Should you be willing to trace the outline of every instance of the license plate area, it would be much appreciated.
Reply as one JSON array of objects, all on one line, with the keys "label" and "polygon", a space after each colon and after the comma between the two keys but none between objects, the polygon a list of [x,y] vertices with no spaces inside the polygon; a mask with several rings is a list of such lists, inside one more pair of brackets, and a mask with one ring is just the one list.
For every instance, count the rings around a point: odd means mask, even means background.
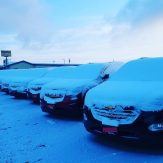
[{"label": "license plate area", "polygon": [[48,105],[47,107],[52,110],[54,109],[54,106],[52,105]]},{"label": "license plate area", "polygon": [[37,98],[37,94],[36,96],[34,93],[33,98]]},{"label": "license plate area", "polygon": [[103,127],[102,129],[103,133],[107,134],[114,135],[118,134],[118,130],[117,127]]}]

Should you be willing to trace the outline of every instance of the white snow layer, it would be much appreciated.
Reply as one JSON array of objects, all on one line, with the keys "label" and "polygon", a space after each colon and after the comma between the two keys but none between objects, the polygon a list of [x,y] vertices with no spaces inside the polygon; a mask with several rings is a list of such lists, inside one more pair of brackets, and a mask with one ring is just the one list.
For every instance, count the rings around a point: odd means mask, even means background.
[{"label": "white snow layer", "polygon": [[[44,76],[50,69],[51,68],[34,68],[30,69],[19,69],[7,70],[12,72],[6,74],[10,74],[6,78],[4,74],[4,76],[2,80],[2,83],[6,83],[9,84],[10,89],[12,86],[16,86],[15,88],[18,92],[19,90],[19,86],[20,88],[20,92],[23,92],[26,88],[27,90],[27,86],[29,82],[40,77]],[[3,73],[5,74],[7,73]]]},{"label": "white snow layer", "polygon": [[32,88],[41,88],[44,84],[52,82],[56,79],[60,78],[62,79],[68,77],[71,73],[72,69],[76,67],[70,66],[61,66],[63,67],[58,67],[50,71],[44,76],[35,80],[31,81],[28,86],[28,89],[31,93],[36,94],[40,93],[40,90],[42,89],[35,90]]},{"label": "white snow layer", "polygon": [[87,93],[85,101],[85,105],[86,105],[91,108],[94,104],[100,108],[102,108],[108,106],[113,106],[120,105],[125,107],[126,106],[134,106],[134,107],[143,111],[155,111],[162,110],[163,108],[163,70],[163,58],[145,58],[129,62],[122,67],[121,69],[111,76],[110,80],[107,81],[98,86],[91,90]]}]

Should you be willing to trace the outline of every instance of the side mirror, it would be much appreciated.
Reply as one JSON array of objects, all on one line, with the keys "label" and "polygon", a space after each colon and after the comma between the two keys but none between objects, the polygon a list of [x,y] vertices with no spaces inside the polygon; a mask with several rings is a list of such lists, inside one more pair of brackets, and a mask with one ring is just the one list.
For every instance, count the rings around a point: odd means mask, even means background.
[{"label": "side mirror", "polygon": [[109,78],[109,74],[105,74],[102,78],[104,80],[110,79]]}]

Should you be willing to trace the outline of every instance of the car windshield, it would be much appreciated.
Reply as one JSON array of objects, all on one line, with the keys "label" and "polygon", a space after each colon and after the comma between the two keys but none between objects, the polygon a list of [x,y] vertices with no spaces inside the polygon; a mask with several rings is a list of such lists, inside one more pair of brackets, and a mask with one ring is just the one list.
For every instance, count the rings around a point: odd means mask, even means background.
[{"label": "car windshield", "polygon": [[43,77],[48,78],[52,78],[50,77],[57,78],[65,78],[69,76],[70,76],[70,74],[73,68],[76,68],[72,66],[64,66],[62,67],[58,67],[51,70]]},{"label": "car windshield", "polygon": [[118,71],[112,76],[111,81],[163,81],[163,58],[143,58],[145,59],[140,59],[133,61],[129,62],[126,64]]},{"label": "car windshield", "polygon": [[57,68],[48,73],[46,76],[47,77],[63,78],[72,79],[94,79],[98,77],[104,68],[106,64],[84,64],[86,65],[82,65],[74,67],[63,67]]}]

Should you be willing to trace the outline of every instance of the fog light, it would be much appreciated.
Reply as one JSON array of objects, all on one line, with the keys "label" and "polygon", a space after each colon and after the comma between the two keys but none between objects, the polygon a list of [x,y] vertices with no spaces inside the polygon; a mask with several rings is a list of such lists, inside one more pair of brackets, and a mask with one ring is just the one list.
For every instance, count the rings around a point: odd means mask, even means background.
[{"label": "fog light", "polygon": [[154,132],[157,131],[163,131],[163,123],[159,123],[157,124],[153,124],[149,126],[149,130]]}]

